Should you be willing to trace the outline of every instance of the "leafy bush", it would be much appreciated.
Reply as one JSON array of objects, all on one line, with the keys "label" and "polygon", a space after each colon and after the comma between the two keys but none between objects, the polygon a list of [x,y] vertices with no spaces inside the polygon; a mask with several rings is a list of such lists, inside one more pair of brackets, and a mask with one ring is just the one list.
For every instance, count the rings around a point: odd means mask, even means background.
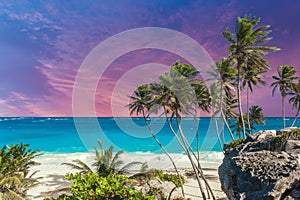
[{"label": "leafy bush", "polygon": [[108,176],[113,176],[116,174],[123,174],[127,173],[130,168],[136,165],[141,165],[141,167],[140,171],[145,171],[148,167],[147,163],[135,162],[131,162],[125,165],[124,166],[124,161],[120,160],[120,155],[123,154],[123,151],[118,151],[114,154],[113,155],[114,146],[111,145],[108,149],[104,149],[103,146],[102,141],[98,140],[97,140],[99,147],[99,149],[95,147],[94,146],[95,152],[95,156],[94,163],[91,165],[96,169],[90,168],[87,164],[82,161],[78,159],[74,160],[70,163],[63,163],[61,164],[66,165],[74,169],[79,170],[80,175],[81,174],[86,174],[92,172],[94,172],[101,176],[105,177]]},{"label": "leafy bush", "polygon": [[[142,181],[154,179],[158,179],[164,182],[167,181],[173,182],[174,183],[176,187],[180,187],[180,181],[179,177],[175,174],[171,174],[163,173],[163,171],[155,169],[152,169],[145,173],[133,175],[131,178],[134,179]],[[183,185],[185,182],[183,176],[180,176]]]},{"label": "leafy bush", "polygon": [[[99,176],[98,174],[90,172],[84,175],[78,174],[80,173],[66,175],[65,178],[69,180],[73,180],[74,181],[71,186],[72,196],[62,195],[56,199],[59,200],[80,200],[78,199],[91,200],[97,199],[104,200],[121,200],[125,199],[132,200],[155,200],[155,196],[151,195],[147,195],[143,196],[143,194],[137,191],[132,187],[126,187],[124,183],[130,179],[126,176],[119,175],[111,176],[105,176],[107,177]],[[55,198],[50,198],[48,200],[52,200]]]},{"label": "leafy bush", "polygon": [[224,145],[224,151],[227,152],[236,147],[244,142],[244,139],[242,138],[238,138],[240,139],[235,140]]},{"label": "leafy bush", "polygon": [[269,148],[270,151],[277,151],[281,150],[284,144],[288,139],[295,140],[300,140],[300,129],[296,129],[289,132],[279,132],[279,135],[274,138],[270,143]]},{"label": "leafy bush", "polygon": [[32,178],[35,172],[29,176],[29,167],[40,164],[32,160],[39,155],[37,150],[33,151],[28,149],[28,144],[25,145],[21,144],[16,144],[11,146],[4,146],[0,151],[0,199],[22,199],[26,198],[26,194],[29,189],[34,186],[38,183],[37,179]]},{"label": "leafy bush", "polygon": [[[179,177],[177,175],[173,174],[162,173],[164,172],[160,170],[153,170],[155,176],[157,176],[160,180],[164,182],[165,181],[169,181],[174,183],[176,187],[180,187],[181,186]],[[186,183],[185,182],[184,178],[181,175],[180,177],[182,181],[182,184]]]}]

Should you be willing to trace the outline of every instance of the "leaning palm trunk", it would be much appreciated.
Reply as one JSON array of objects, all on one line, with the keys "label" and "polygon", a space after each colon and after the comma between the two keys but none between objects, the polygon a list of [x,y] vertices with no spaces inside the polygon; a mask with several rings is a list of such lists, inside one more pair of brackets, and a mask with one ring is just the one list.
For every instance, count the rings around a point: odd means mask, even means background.
[{"label": "leaning palm trunk", "polygon": [[247,111],[247,118],[248,128],[251,134],[252,132],[252,131],[250,123],[250,119],[249,106],[249,87],[247,84],[247,95],[246,93],[247,97],[247,101],[246,99],[247,103],[246,101]]},{"label": "leaning palm trunk", "polygon": [[298,108],[297,112],[291,126],[292,128],[297,120],[300,110],[300,108]]},{"label": "leaning palm trunk", "polygon": [[[196,142],[197,156],[196,158],[198,166],[198,169],[200,169],[202,173],[201,165],[200,164],[200,151],[199,136],[199,125],[197,121],[195,119],[196,135]],[[208,199],[210,199],[210,195],[208,187],[207,188]],[[197,112],[193,113],[196,115],[194,116],[197,116]],[[190,148],[192,149],[191,146]],[[193,153],[193,150],[192,151]]]},{"label": "leaning palm trunk", "polygon": [[233,141],[234,139],[234,137],[232,132],[227,121],[225,116],[223,110],[221,110],[221,115],[226,126],[229,132],[232,139]]},{"label": "leaning palm trunk", "polygon": [[221,151],[224,152],[222,151],[223,149],[223,145],[219,134],[219,130],[217,122],[217,120],[214,116],[215,128],[216,126],[216,131],[215,131],[217,136],[218,142],[220,146]]},{"label": "leaning palm trunk", "polygon": [[215,124],[216,132],[215,130],[217,138],[220,146],[221,151],[224,153],[223,150],[223,145],[220,138],[218,126],[217,120],[215,116],[214,109],[211,111],[214,113],[212,117],[213,117]]},{"label": "leaning palm trunk", "polygon": [[179,179],[182,193],[185,198],[185,194],[182,181],[181,177],[175,163],[172,158],[169,154],[165,148],[160,142],[153,132],[148,122],[147,121],[144,111],[143,112],[143,117],[147,127],[150,133],[156,142],[167,156],[171,162],[174,168]]},{"label": "leaning palm trunk", "polygon": [[282,97],[282,116],[283,124],[283,128],[287,127],[286,126],[285,117],[285,110],[284,101],[284,97]]},{"label": "leaning palm trunk", "polygon": [[[184,140],[186,145],[188,146],[188,149],[185,147],[172,126],[171,123],[166,114],[165,113],[167,120],[168,124],[171,131],[175,137],[178,143],[187,155],[191,152],[188,151],[189,148],[190,149],[193,155],[197,161],[198,167],[197,167],[195,163],[193,163],[195,167],[197,170],[198,171],[194,173],[198,174],[199,173],[201,178],[202,178],[205,183],[207,189],[208,197],[209,198],[210,198],[209,191],[212,195],[214,200],[215,198],[213,192],[206,179],[202,170],[199,159],[197,159],[197,157],[193,151],[191,147],[187,142],[186,138],[185,137],[181,140]],[[201,191],[201,186],[199,186]],[[193,162],[193,160],[190,161]]]},{"label": "leaning palm trunk", "polygon": [[[185,144],[187,144],[184,142],[185,140],[186,142],[185,137],[181,140],[177,134],[172,126],[170,121],[167,115],[166,109],[164,107],[165,114],[166,120],[167,118],[168,125],[171,131],[175,137],[177,141],[180,146],[184,151],[188,157],[191,163],[193,170],[195,173],[196,177],[199,187],[201,194],[204,200],[206,197],[202,187],[201,182],[198,175],[197,171],[201,171],[200,175],[201,175],[204,180],[205,178],[203,175],[203,174],[199,160],[198,160],[196,155],[194,153],[194,156],[196,159],[198,163],[198,169],[197,167],[193,161],[190,155],[189,149],[190,148],[186,146],[188,145],[183,145]],[[177,121],[177,116],[176,119]],[[181,131],[180,133],[182,133]]]},{"label": "leaning palm trunk", "polygon": [[[177,111],[176,112],[176,120],[179,132],[183,142],[184,147],[186,151],[188,157],[190,161],[194,172],[195,172],[197,181],[203,198],[205,200],[207,199],[201,184],[200,177],[198,176],[200,169],[198,169],[196,164],[195,164],[191,155],[188,149],[189,149],[186,138],[185,137],[182,130],[179,120],[179,115]],[[213,199],[215,200],[215,198],[211,189],[206,181],[203,173],[200,174],[204,181],[205,181],[206,185],[211,193]]]},{"label": "leaning palm trunk", "polygon": [[[220,96],[220,103],[219,101],[220,107],[220,112],[223,108],[223,83],[221,83]],[[222,136],[222,142],[225,143],[224,127],[224,122],[222,119],[222,134],[221,132]]]},{"label": "leaning palm trunk", "polygon": [[245,123],[243,117],[242,105],[241,100],[241,91],[240,80],[241,70],[238,62],[238,67],[237,82],[237,92],[239,112],[239,117],[241,118],[242,126],[243,134],[243,138],[246,138],[246,134]]}]

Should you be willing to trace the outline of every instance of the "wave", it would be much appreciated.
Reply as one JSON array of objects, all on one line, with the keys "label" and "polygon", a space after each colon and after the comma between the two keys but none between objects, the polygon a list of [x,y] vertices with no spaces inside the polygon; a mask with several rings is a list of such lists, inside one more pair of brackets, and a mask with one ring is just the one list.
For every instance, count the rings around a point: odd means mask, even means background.
[{"label": "wave", "polygon": [[[130,153],[126,152],[120,155],[120,159],[124,161],[125,164],[134,161],[147,162],[149,168],[164,169],[171,169],[173,168],[172,164],[169,159],[165,154],[161,154],[149,152],[136,152]],[[72,160],[79,159],[85,162],[90,166],[94,160],[94,153],[90,152],[63,153],[54,153],[45,153],[41,156],[35,159],[36,161],[41,163],[44,166],[48,166],[48,169],[52,169],[51,166],[60,166],[64,162],[71,162]],[[221,163],[224,155],[220,152],[200,152],[200,163],[205,167],[218,167]],[[187,155],[180,153],[171,153],[170,155],[175,162],[178,168],[191,168],[190,163]]]}]

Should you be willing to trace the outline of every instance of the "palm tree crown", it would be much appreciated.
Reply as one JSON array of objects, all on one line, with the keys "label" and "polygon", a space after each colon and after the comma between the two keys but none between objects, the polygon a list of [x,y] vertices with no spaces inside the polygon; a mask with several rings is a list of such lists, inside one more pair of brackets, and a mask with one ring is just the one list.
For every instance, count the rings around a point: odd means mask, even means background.
[{"label": "palm tree crown", "polygon": [[239,107],[239,118],[241,119],[243,132],[243,136],[246,137],[245,123],[242,110],[241,95],[241,81],[244,79],[245,73],[247,70],[254,68],[260,71],[265,71],[269,70],[269,64],[264,58],[268,52],[276,51],[280,49],[274,47],[262,45],[272,38],[268,36],[271,31],[269,29],[269,25],[256,28],[261,19],[253,17],[246,15],[243,18],[239,17],[236,22],[235,30],[234,34],[230,33],[228,28],[224,29],[223,35],[230,43],[229,48],[228,46],[229,59],[232,59],[236,61],[235,67],[238,71],[236,78],[237,94],[238,101]]},{"label": "palm tree crown", "polygon": [[300,79],[298,79],[298,83],[297,84],[293,84],[292,86],[292,90],[290,94],[291,96],[290,100],[289,98],[289,103],[292,103],[292,107],[295,109],[297,109],[297,112],[293,121],[291,125],[293,127],[298,117],[300,109]]},{"label": "palm tree crown", "polygon": [[290,92],[293,84],[293,80],[297,79],[295,76],[296,72],[293,66],[285,65],[281,66],[278,66],[277,70],[278,76],[273,76],[271,77],[275,80],[274,81],[271,85],[271,87],[273,87],[272,93],[273,97],[277,88],[278,88],[280,93],[282,97],[282,112],[283,128],[287,127],[286,126],[285,121],[285,108],[284,106],[285,98]]}]

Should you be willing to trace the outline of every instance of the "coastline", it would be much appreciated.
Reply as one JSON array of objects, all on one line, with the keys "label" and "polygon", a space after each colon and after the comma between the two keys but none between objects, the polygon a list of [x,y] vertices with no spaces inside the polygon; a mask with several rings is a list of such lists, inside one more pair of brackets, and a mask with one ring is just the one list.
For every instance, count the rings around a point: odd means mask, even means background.
[{"label": "coastline", "polygon": [[[75,172],[75,171],[66,166],[60,164],[64,162],[71,162],[72,160],[79,159],[90,165],[93,161],[94,155],[93,153],[45,153],[34,160],[42,164],[38,166],[32,167],[32,172],[37,171],[39,172],[34,176],[39,178],[40,184],[27,192],[34,199],[40,200],[46,197],[50,197],[51,191],[60,188],[68,186],[70,183],[62,177],[68,173]],[[200,152],[200,158],[201,164],[205,174],[217,198],[218,199],[226,197],[221,188],[217,170],[222,161],[223,157],[222,152]],[[136,152],[134,153],[123,153],[120,158],[125,164],[133,161],[148,162],[149,169],[153,168],[172,173],[173,169],[171,164],[168,159],[164,154],[156,154],[149,152]],[[191,170],[187,156],[182,154],[176,153],[177,154],[170,154],[175,161],[182,175],[186,177],[186,182],[184,186],[188,197],[192,199],[200,199],[197,196],[199,193],[196,180],[191,174]],[[133,167],[132,172],[137,171]]]}]

